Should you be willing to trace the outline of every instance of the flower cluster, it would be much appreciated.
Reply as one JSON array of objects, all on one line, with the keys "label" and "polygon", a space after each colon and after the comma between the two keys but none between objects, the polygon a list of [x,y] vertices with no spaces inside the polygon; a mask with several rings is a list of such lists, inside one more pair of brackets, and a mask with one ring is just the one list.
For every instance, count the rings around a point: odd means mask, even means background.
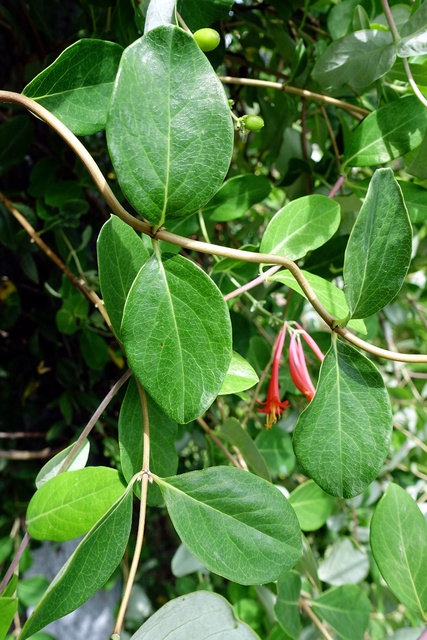
[{"label": "flower cluster", "polygon": [[[306,396],[310,402],[315,394],[315,388],[308,372],[301,340],[301,336],[312,350],[322,363],[325,356],[311,336],[296,322],[297,330],[290,329],[291,333],[289,351],[289,366],[291,377],[297,389]],[[266,401],[258,403],[264,407],[256,409],[259,412],[267,414],[266,429],[270,428],[277,422],[277,418],[289,407],[289,401],[280,401],[278,376],[279,370],[279,364],[285,341],[287,325],[285,322],[284,328],[278,337],[275,349],[274,355],[272,372]]]}]

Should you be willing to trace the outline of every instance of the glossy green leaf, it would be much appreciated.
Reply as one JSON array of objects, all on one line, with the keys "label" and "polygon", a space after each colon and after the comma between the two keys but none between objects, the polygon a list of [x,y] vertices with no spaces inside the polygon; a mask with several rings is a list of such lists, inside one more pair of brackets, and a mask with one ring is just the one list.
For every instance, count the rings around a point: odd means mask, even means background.
[{"label": "glossy green leaf", "polygon": [[385,580],[398,599],[410,610],[418,613],[427,618],[427,524],[419,507],[403,488],[391,483],[376,508],[371,524],[371,546],[374,557],[380,571]]},{"label": "glossy green leaf", "polygon": [[400,30],[401,38],[397,44],[397,55],[400,57],[408,57],[412,56],[423,55],[427,53],[427,8],[424,4],[420,4],[418,8]]},{"label": "glossy green leaf", "polygon": [[108,105],[112,94],[114,83],[123,49],[118,45],[109,41],[86,38],[76,42],[67,48],[52,64],[33,79],[23,90],[23,94],[31,98],[49,110],[77,135],[89,135],[105,129]]},{"label": "glossy green leaf", "polygon": [[175,24],[175,0],[150,0],[147,11],[145,21],[144,33],[147,33],[158,26]]},{"label": "glossy green leaf", "polygon": [[0,597],[1,598],[8,598],[13,596],[15,592],[18,582],[18,576],[17,574],[13,574],[7,585],[5,587]]},{"label": "glossy green leaf", "polygon": [[99,275],[101,290],[105,306],[115,333],[117,337],[121,339],[121,325],[125,301],[134,280],[142,266],[148,259],[149,254],[141,239],[132,228],[116,216],[112,216],[103,226],[98,238],[97,247]]},{"label": "glossy green leaf", "polygon": [[290,495],[289,500],[297,516],[300,526],[303,531],[315,531],[324,525],[327,519],[331,514],[337,501],[322,490],[314,481],[310,480],[297,487]]},{"label": "glossy green leaf", "polygon": [[368,192],[350,236],[345,255],[344,268],[345,295],[352,317],[357,318],[365,318],[379,311],[396,296],[402,285],[410,266],[412,247],[412,229],[401,191],[391,169],[378,169],[371,180]]},{"label": "glossy green leaf", "polygon": [[153,478],[160,486],[172,522],[182,541],[192,554],[210,570],[230,580],[243,584],[259,584],[272,581],[294,566],[302,554],[301,534],[296,516],[283,494],[275,487],[261,478],[242,470],[229,467],[214,467],[201,471],[196,471],[165,479]]},{"label": "glossy green leaf", "polygon": [[262,455],[271,474],[275,476],[279,475],[286,476],[291,474],[295,466],[295,456],[293,450],[291,436],[278,427],[270,430],[264,430],[260,432],[255,441],[258,450]]},{"label": "glossy green leaf", "polygon": [[63,541],[73,539],[86,533],[108,510],[124,491],[124,487],[116,470],[105,467],[88,467],[76,471],[72,471],[55,476],[39,488],[30,501],[27,512],[26,523],[30,536],[38,540]]},{"label": "glossy green leaf", "polygon": [[4,639],[14,618],[18,606],[18,602],[17,598],[7,597],[2,597],[0,600],[0,640]]},{"label": "glossy green leaf", "polygon": [[153,224],[162,225],[166,219],[182,217],[195,212],[211,198],[220,186],[228,170],[233,147],[233,127],[228,103],[223,89],[209,62],[192,37],[178,27],[161,26],[149,32],[125,50],[120,65],[119,72],[109,110],[107,125],[108,146],[121,188],[134,208]]},{"label": "glossy green leaf", "polygon": [[[427,189],[418,184],[404,180],[398,180],[398,184],[402,192],[405,204],[407,208],[411,223],[415,224],[419,224],[427,220]],[[362,201],[365,199],[369,186],[371,180],[367,179],[356,183],[351,184],[352,189]],[[423,172],[425,169],[427,158],[427,143],[425,149],[425,159],[420,159],[423,166]],[[413,162],[407,170],[412,173],[411,169]],[[427,171],[425,176],[427,179]]]},{"label": "glossy green leaf", "polygon": [[178,11],[192,31],[194,31],[200,28],[206,27],[219,20],[227,17],[234,3],[234,0],[178,0]]},{"label": "glossy green leaf", "polygon": [[311,606],[315,613],[324,619],[338,634],[344,640],[364,640],[366,631],[368,627],[371,608],[371,604],[367,595],[363,592],[361,588],[355,585],[345,585],[332,588],[323,593],[311,602]]},{"label": "glossy green leaf", "polygon": [[301,579],[299,574],[295,571],[290,571],[279,578],[277,585],[278,589],[278,593],[276,603],[274,607],[274,613],[280,625],[291,638],[298,640],[301,627],[301,622],[298,603],[301,589]]},{"label": "glossy green leaf", "polygon": [[337,88],[348,83],[357,88],[366,87],[387,73],[393,65],[395,58],[395,47],[391,33],[378,30],[365,29],[347,35],[342,38],[331,43],[317,61],[313,69],[312,75],[320,84],[324,88]]},{"label": "glossy green leaf", "polygon": [[301,258],[309,251],[321,246],[335,234],[340,222],[340,209],[338,204],[333,200],[321,195],[310,195],[292,201],[280,210],[276,214],[269,223],[261,241],[260,252],[283,256],[293,260]]},{"label": "glossy green leaf", "polygon": [[249,389],[255,385],[260,380],[252,367],[241,355],[234,351],[233,350],[231,361],[226,375],[219,393],[221,395],[236,393]]},{"label": "glossy green leaf", "polygon": [[174,599],[167,603],[145,622],[132,637],[131,640],[226,640],[259,640],[258,636],[245,624],[236,619],[232,608],[226,600],[218,594],[204,591],[199,591]]},{"label": "glossy green leaf", "polygon": [[[109,510],[94,526],[56,576],[37,607],[24,626],[20,640],[25,640],[54,620],[60,618],[76,609],[87,600],[103,586],[116,568],[123,557],[129,537],[132,518],[132,491],[127,491],[117,500]],[[64,474],[58,477],[68,476],[72,474]],[[79,585],[76,590],[75,584]]]},{"label": "glossy green leaf", "polygon": [[[314,291],[319,300],[329,313],[338,319],[344,318],[348,315],[349,311],[344,292],[331,282],[309,272],[302,270],[302,272],[307,281]],[[305,293],[295,279],[289,272],[284,270],[270,276],[268,280],[278,281],[307,298]],[[365,324],[362,320],[351,320],[347,326],[363,334],[367,332]]]},{"label": "glossy green leaf", "polygon": [[189,422],[206,411],[219,392],[228,369],[231,358],[231,328],[228,310],[222,295],[209,277],[193,263],[179,255],[165,256],[160,263],[155,253],[142,268],[134,282],[127,298],[122,324],[122,338],[131,368],[143,386],[167,416],[179,423]]},{"label": "glossy green leaf", "polygon": [[[141,402],[136,382],[132,377],[129,383],[121,408],[118,422],[121,469],[126,481],[130,482],[134,475],[142,470],[143,446],[143,424]],[[174,444],[177,433],[177,425],[165,415],[146,393],[149,417],[150,439],[150,470],[154,473],[162,475],[176,474],[178,465],[178,456]],[[156,485],[150,484],[148,488],[148,504],[155,507],[163,502],[160,491]],[[136,483],[133,488],[140,497],[140,484]]]},{"label": "glossy green leaf", "polygon": [[350,136],[345,149],[344,164],[350,166],[367,166],[386,163],[407,153],[420,145],[427,127],[427,110],[415,96],[408,96],[385,105],[365,118]]},{"label": "glossy green leaf", "polygon": [[349,345],[334,339],[323,362],[316,392],[312,401],[300,416],[294,432],[294,451],[300,463],[315,482],[329,494],[349,498],[359,495],[377,475],[383,464],[389,448],[392,429],[392,418],[389,398],[381,374],[371,361]]},{"label": "glossy green leaf", "polygon": [[211,220],[220,222],[227,221],[242,217],[254,204],[258,203],[267,198],[270,193],[272,186],[270,182],[263,176],[259,176],[252,174],[246,174],[231,178],[225,182],[214,196],[203,208],[203,214]]},{"label": "glossy green leaf", "polygon": [[[38,474],[35,480],[36,487],[38,489],[49,480],[53,477],[57,475],[62,466],[63,463],[74,446],[74,443],[57,454],[44,465]],[[72,460],[66,471],[74,471],[85,467],[89,454],[90,448],[90,444],[88,440],[84,439]]]},{"label": "glossy green leaf", "polygon": [[271,478],[269,470],[265,461],[254,442],[246,430],[240,424],[236,418],[229,418],[220,426],[220,431],[231,444],[237,447],[250,469],[259,476],[270,482]]},{"label": "glossy green leaf", "polygon": [[336,542],[328,552],[327,557],[319,568],[318,575],[321,580],[335,586],[340,586],[346,584],[356,584],[365,579],[369,572],[369,561],[367,555],[359,548],[355,546],[349,538],[345,538]]},{"label": "glossy green leaf", "polygon": [[31,145],[34,128],[32,123],[26,115],[16,115],[0,125],[0,175],[5,173],[13,166],[23,161],[24,157]]}]

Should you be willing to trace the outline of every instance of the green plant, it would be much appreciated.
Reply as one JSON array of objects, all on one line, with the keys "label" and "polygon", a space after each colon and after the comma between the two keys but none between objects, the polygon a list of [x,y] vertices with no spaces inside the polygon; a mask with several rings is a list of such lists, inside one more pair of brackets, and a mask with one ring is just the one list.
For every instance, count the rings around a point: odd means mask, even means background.
[{"label": "green plant", "polygon": [[[19,637],[25,640],[85,601],[116,572],[130,542],[134,506],[138,515],[135,546],[112,638],[119,638],[150,522],[165,512],[189,554],[185,560],[199,571],[197,580],[170,586],[171,600],[147,621],[132,628],[134,639],[171,637],[185,623],[192,637],[206,638],[215,631],[237,638],[298,638],[303,628],[328,638],[384,637],[402,625],[419,629],[427,620],[427,524],[417,504],[399,484],[425,499],[426,463],[424,395],[422,369],[426,362],[425,281],[425,159],[426,103],[413,78],[425,79],[424,66],[425,45],[425,6],[367,7],[346,0],[336,4],[267,2],[250,4],[151,1],[146,13],[139,5],[118,1],[112,13],[91,5],[92,35],[70,45],[20,93],[0,91],[0,102],[24,107],[58,133],[85,166],[59,165],[65,178],[56,183],[59,161],[53,153],[34,164],[25,198],[8,171],[23,161],[32,127],[15,114],[0,126],[0,139],[14,140],[13,150],[3,152],[0,166],[11,185],[0,194],[4,244],[34,276],[33,249],[12,225],[15,220],[64,274],[64,282],[48,277],[48,295],[62,300],[55,313],[56,331],[72,340],[78,368],[69,357],[57,410],[61,412],[58,432],[71,425],[76,402],[70,380],[89,369],[90,407],[99,396],[93,388],[109,365],[128,366],[76,438],[39,470],[26,514],[27,530],[2,582],[0,637],[6,636],[17,609],[13,572],[30,538],[61,541],[87,534],[24,625]],[[220,19],[227,36],[226,63],[238,65],[242,53],[251,77],[217,76],[209,59],[201,52],[198,34]],[[94,441],[103,443],[102,464],[88,466],[89,439],[103,412],[123,386],[116,438],[112,429]],[[91,199],[100,206],[87,172],[112,213],[101,227],[96,244],[97,270],[91,262],[90,237],[82,221]],[[8,279],[2,294],[5,329],[13,328],[19,317],[16,285]],[[393,431],[393,410],[409,405],[416,424]],[[405,466],[399,453],[402,434],[418,445]],[[232,117],[258,136],[236,136]],[[262,116],[230,114],[230,99],[241,114],[251,107]],[[39,333],[30,347],[43,364]],[[317,560],[329,545],[331,551],[318,571]],[[231,8],[243,22],[225,22]],[[108,154],[96,136],[105,129]],[[321,367],[304,348],[302,338],[322,363]],[[5,560],[14,554],[5,535]],[[288,353],[289,367],[281,365],[283,351]],[[96,31],[105,17],[108,30]],[[111,27],[116,43],[105,39]],[[266,408],[253,410],[262,397]],[[89,304],[100,312],[90,316]]]}]

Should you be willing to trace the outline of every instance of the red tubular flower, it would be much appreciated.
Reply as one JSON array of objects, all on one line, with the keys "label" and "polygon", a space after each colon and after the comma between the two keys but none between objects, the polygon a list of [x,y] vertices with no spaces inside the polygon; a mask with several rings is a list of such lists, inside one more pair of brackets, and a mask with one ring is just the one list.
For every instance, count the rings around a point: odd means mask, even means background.
[{"label": "red tubular flower", "polygon": [[266,423],[266,429],[271,428],[277,421],[277,416],[280,416],[289,406],[289,401],[280,401],[278,376],[280,359],[284,344],[286,333],[286,325],[283,330],[279,335],[276,346],[274,357],[271,377],[266,402],[258,403],[265,406],[262,408],[257,408],[257,411],[268,415]]},{"label": "red tubular flower", "polygon": [[[298,390],[306,396],[310,402],[315,394],[315,389],[307,369],[303,348],[301,343],[300,334],[293,333],[291,336],[289,351],[289,364],[291,377]],[[301,331],[301,335],[320,360],[323,361],[324,357],[318,346],[312,338],[297,324]]]}]

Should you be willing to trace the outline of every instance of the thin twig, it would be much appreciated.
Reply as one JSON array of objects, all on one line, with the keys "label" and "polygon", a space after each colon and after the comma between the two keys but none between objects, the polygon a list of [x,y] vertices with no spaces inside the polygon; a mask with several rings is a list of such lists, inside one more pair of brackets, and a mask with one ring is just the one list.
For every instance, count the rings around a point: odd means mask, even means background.
[{"label": "thin twig", "polygon": [[52,127],[69,145],[79,157],[86,167],[99,190],[112,211],[133,228],[159,240],[164,240],[188,250],[235,259],[258,264],[274,264],[283,266],[289,270],[303,290],[308,300],[319,315],[332,330],[349,342],[375,356],[394,361],[420,363],[427,363],[427,355],[394,353],[370,344],[354,335],[347,329],[340,326],[335,326],[336,319],[323,307],[300,269],[293,261],[281,256],[244,251],[202,242],[179,236],[162,229],[158,230],[154,233],[149,223],[139,220],[130,214],[117,200],[97,164],[87,150],[72,132],[56,117],[32,99],[13,92],[0,91],[0,102],[10,102],[22,105],[30,111],[34,113]]},{"label": "thin twig", "polygon": [[[55,263],[70,281],[74,287],[80,291],[100,312],[108,326],[112,330],[111,324],[103,302],[93,290],[89,288],[82,278],[74,274],[60,258],[50,248],[39,235],[28,221],[0,191],[0,199],[4,205],[25,230],[28,234],[33,242],[46,254],[51,261]],[[74,251],[72,247],[70,251]]]},{"label": "thin twig", "polygon": [[50,448],[46,448],[42,450],[34,452],[33,451],[11,450],[0,450],[0,459],[19,460],[28,460],[45,459],[51,457],[55,454],[55,451]]},{"label": "thin twig", "polygon": [[118,391],[129,378],[132,374],[132,372],[129,368],[113,386],[102,401],[92,416],[77,440],[66,458],[62,464],[58,473],[65,471],[69,466],[74,456],[80,447],[85,438],[87,437],[112,399]]},{"label": "thin twig", "polygon": [[25,532],[24,536],[16,553],[0,585],[0,597],[10,580],[14,572],[29,541],[30,537],[28,533],[29,532]]},{"label": "thin twig", "polygon": [[225,295],[223,299],[227,301],[253,288],[264,282],[267,278],[277,272],[281,267],[278,265],[271,268],[253,280]]},{"label": "thin twig", "polygon": [[203,419],[200,417],[196,419],[196,420],[206,433],[211,439],[221,450],[232,463],[235,467],[241,469],[242,467],[236,459],[227,449],[214,433]]},{"label": "thin twig", "polygon": [[113,634],[120,634],[122,627],[132,588],[135,578],[140,558],[143,542],[146,515],[148,483],[150,478],[149,471],[150,449],[150,437],[148,407],[144,388],[137,382],[141,403],[143,422],[143,451],[142,470],[143,474],[141,480],[141,495],[139,519],[135,549],[124,593],[115,624]]},{"label": "thin twig", "polygon": [[308,602],[303,598],[299,598],[299,606],[302,608],[318,629],[325,640],[334,640],[329,632],[321,621],[313,611]]},{"label": "thin twig", "polygon": [[341,166],[340,153],[337,144],[334,132],[327,113],[325,106],[322,104],[320,107],[323,116],[327,126],[331,141],[337,165],[339,171],[341,170]]},{"label": "thin twig", "polygon": [[414,298],[408,294],[407,293],[407,298],[411,306],[413,307],[421,321],[425,329],[427,330],[427,320],[423,313],[421,308],[420,306]]},{"label": "thin twig", "polygon": [[402,433],[411,440],[419,447],[424,451],[427,453],[427,445],[420,439],[417,436],[406,429],[397,422],[393,420],[393,427]]}]

